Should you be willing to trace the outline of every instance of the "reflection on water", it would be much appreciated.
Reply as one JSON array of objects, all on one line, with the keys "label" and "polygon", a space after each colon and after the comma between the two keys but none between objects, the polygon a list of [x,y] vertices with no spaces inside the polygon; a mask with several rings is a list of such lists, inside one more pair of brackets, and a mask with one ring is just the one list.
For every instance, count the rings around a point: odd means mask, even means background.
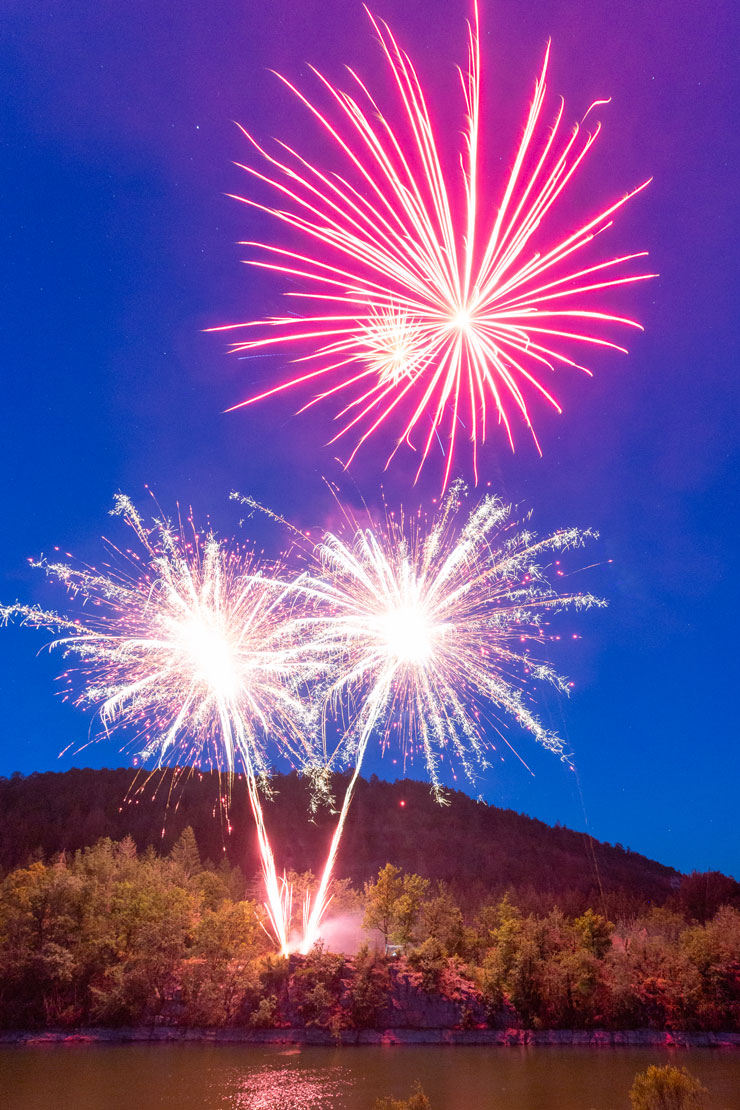
[{"label": "reflection on water", "polygon": [[228,1094],[221,1105],[234,1110],[325,1110],[336,1106],[338,1098],[349,1091],[353,1082],[350,1070],[337,1066],[330,1066],[324,1069],[300,1067],[283,1064],[258,1067],[246,1076],[234,1080],[234,1095]]},{"label": "reflection on water", "polygon": [[635,1074],[651,1064],[674,1063],[688,1067],[711,1092],[706,1110],[740,1110],[740,1051],[641,1048],[378,1046],[334,1048],[191,1043],[175,1045],[114,1045],[74,1044],[0,1048],[0,1110],[370,1110],[378,1096],[407,1097],[415,1080],[420,1080],[430,1099],[432,1110],[626,1110]]}]

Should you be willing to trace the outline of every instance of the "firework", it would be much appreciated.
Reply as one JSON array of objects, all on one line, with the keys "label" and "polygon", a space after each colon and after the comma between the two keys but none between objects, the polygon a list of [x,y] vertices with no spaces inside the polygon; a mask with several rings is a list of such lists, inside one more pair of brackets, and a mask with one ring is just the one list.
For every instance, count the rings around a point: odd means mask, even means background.
[{"label": "firework", "polygon": [[268,779],[267,742],[288,753],[298,767],[311,763],[310,724],[300,686],[309,676],[296,651],[292,594],[274,573],[268,574],[248,551],[220,543],[213,534],[200,532],[191,521],[175,528],[161,516],[149,528],[128,498],[118,495],[114,510],[134,530],[137,549],[124,551],[110,544],[111,561],[101,570],[64,562],[36,564],[82,603],[79,617],[18,605],[0,609],[1,617],[19,616],[24,623],[62,634],[53,646],[78,660],[83,682],[76,702],[95,709],[105,733],[119,726],[136,727],[135,742],[142,757],[162,764],[174,756],[190,765],[216,765],[232,776],[236,770],[244,770],[256,826],[267,895],[266,909],[282,951],[287,951],[286,923],[290,920],[290,888],[277,874],[265,826],[259,791]]},{"label": "firework", "polygon": [[614,325],[639,329],[639,323],[602,306],[602,292],[654,276],[634,267],[645,252],[596,258],[587,248],[610,227],[618,210],[648,182],[595,211],[561,238],[548,231],[552,210],[595,144],[601,127],[564,126],[562,102],[552,118],[544,116],[549,45],[510,172],[498,197],[489,199],[481,157],[482,123],[478,13],[469,32],[468,68],[460,71],[465,114],[462,149],[453,160],[440,147],[417,72],[386,24],[371,17],[389,68],[389,83],[397,97],[397,117],[384,114],[366,84],[350,69],[353,91],[343,91],[315,70],[329,107],[322,108],[283,77],[338,154],[340,171],[325,170],[282,142],[272,154],[244,131],[261,163],[241,167],[279,196],[276,204],[263,204],[252,196],[235,198],[273,218],[305,241],[306,248],[252,240],[249,264],[286,275],[296,288],[288,294],[311,306],[305,315],[292,314],[213,329],[256,328],[256,335],[234,344],[236,352],[285,351],[306,365],[304,371],[241,403],[247,405],[293,387],[311,384],[319,389],[307,404],[328,400],[335,404],[339,430],[330,442],[349,437],[348,464],[366,439],[388,426],[396,440],[387,461],[404,442],[418,451],[420,471],[437,437],[445,455],[443,487],[448,485],[458,436],[469,441],[476,483],[478,451],[493,417],[514,447],[512,416],[516,412],[538,444],[528,409],[534,396],[561,411],[548,380],[562,366],[587,371],[577,352],[597,348],[626,349],[609,338]]},{"label": "firework", "polygon": [[514,525],[511,507],[490,496],[484,498],[460,525],[464,488],[457,482],[449,490],[429,528],[421,516],[389,518],[379,527],[371,519],[364,528],[348,516],[348,538],[329,533],[318,548],[321,572],[304,578],[302,586],[318,609],[308,620],[312,638],[310,650],[331,660],[334,674],[327,696],[330,707],[346,702],[358,706],[355,720],[326,762],[349,759],[355,763],[304,936],[304,951],[312,946],[325,908],[331,876],[348,809],[370,737],[376,731],[387,744],[393,727],[404,721],[400,742],[422,751],[433,787],[440,794],[439,766],[441,757],[457,760],[472,781],[476,766],[485,767],[491,730],[499,731],[499,716],[513,720],[545,748],[563,755],[563,742],[542,724],[529,705],[530,680],[545,680],[567,693],[567,682],[537,655],[548,637],[547,625],[550,615],[565,608],[604,604],[590,594],[557,592],[541,561],[558,552],[581,545],[592,533],[567,529],[539,539],[527,528]]}]

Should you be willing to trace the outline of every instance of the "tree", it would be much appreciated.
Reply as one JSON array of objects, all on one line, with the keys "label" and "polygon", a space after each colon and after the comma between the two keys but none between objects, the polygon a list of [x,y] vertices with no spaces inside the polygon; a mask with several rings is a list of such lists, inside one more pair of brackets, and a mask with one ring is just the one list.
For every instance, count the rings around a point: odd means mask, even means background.
[{"label": "tree", "polygon": [[402,945],[408,945],[414,937],[414,931],[420,915],[423,901],[429,886],[429,881],[415,874],[402,875],[400,869],[389,863],[379,871],[377,881],[365,884],[365,913],[363,924],[364,929],[379,929],[387,945],[389,940]]},{"label": "tree", "polygon": [[416,874],[410,874],[403,877],[401,894],[394,908],[394,926],[392,931],[391,938],[394,942],[406,946],[414,940],[416,926],[420,916],[422,907],[429,885],[429,880],[423,878]]},{"label": "tree", "polygon": [[492,1011],[499,1010],[503,1005],[512,989],[512,977],[519,959],[524,935],[524,921],[518,909],[505,897],[495,906],[486,906],[480,916],[479,931],[486,938],[486,942],[489,947],[483,962],[483,990]]},{"label": "tree", "polygon": [[365,899],[366,905],[363,926],[366,930],[377,929],[383,936],[386,945],[395,923],[395,910],[397,902],[403,891],[403,883],[400,869],[388,862],[379,872],[375,883],[365,883]]},{"label": "tree", "polygon": [[422,939],[434,939],[440,943],[447,955],[458,955],[464,947],[464,934],[463,917],[459,907],[445,887],[440,885],[436,894],[432,897],[425,900],[422,906]]},{"label": "tree", "polygon": [[418,1080],[411,1095],[408,1099],[396,1099],[392,1097],[381,1098],[377,1099],[372,1110],[431,1110],[431,1104],[421,1087]]},{"label": "tree", "polygon": [[573,924],[582,946],[599,959],[603,958],[609,951],[612,943],[611,939],[614,928],[613,924],[600,915],[595,913],[589,907],[581,917],[576,918]]},{"label": "tree", "polygon": [[76,1017],[74,984],[81,971],[80,948],[80,926],[84,903],[83,883],[68,868],[63,856],[50,867],[38,861],[25,869],[12,872],[0,886],[0,1000],[7,1016],[19,1024],[62,1021]]},{"label": "tree", "polygon": [[199,909],[199,896],[169,881],[166,865],[156,859],[148,860],[146,853],[134,879],[115,883],[110,901],[109,920],[115,939],[117,958],[107,969],[101,981],[92,987],[95,1017],[116,1023],[141,1020],[145,1016],[158,1014],[176,985],[177,977]]},{"label": "tree", "polygon": [[663,1066],[650,1066],[646,1071],[637,1075],[630,1093],[632,1110],[703,1110],[706,1104],[706,1097],[708,1093],[698,1080],[685,1069],[669,1065]]},{"label": "tree", "polygon": [[202,871],[202,863],[195,836],[192,827],[187,826],[173,847],[170,856],[171,861],[180,872],[186,881],[193,879]]},{"label": "tree", "polygon": [[256,904],[246,901],[235,903],[226,900],[214,910],[205,910],[193,932],[193,959],[186,962],[181,975],[183,994],[188,1020],[196,1025],[220,1025],[232,1023],[243,1008],[246,997],[254,994],[258,988],[257,958],[269,949],[269,939],[261,926]]},{"label": "tree", "polygon": [[371,953],[367,945],[362,945],[354,960],[354,971],[349,990],[349,998],[348,1015],[350,1023],[354,1028],[371,1028],[375,1026],[379,1011],[387,1001],[390,984],[387,962]]},{"label": "tree", "polygon": [[696,1014],[700,1028],[713,1029],[734,1028],[740,1018],[740,911],[724,905],[712,920],[703,925],[695,925],[684,930],[679,937],[679,949],[690,968],[700,989],[696,993]]},{"label": "tree", "polygon": [[293,975],[292,986],[293,1001],[299,1014],[307,1026],[315,1025],[323,1028],[337,1027],[334,1020],[340,1018],[339,1007],[342,990],[342,979],[344,967],[344,961],[342,956],[327,951],[322,941],[318,941],[303,959]]},{"label": "tree", "polygon": [[409,963],[421,976],[421,989],[431,994],[439,990],[442,974],[448,965],[448,961],[444,948],[439,940],[434,937],[428,937],[419,947],[412,951],[408,958]]}]

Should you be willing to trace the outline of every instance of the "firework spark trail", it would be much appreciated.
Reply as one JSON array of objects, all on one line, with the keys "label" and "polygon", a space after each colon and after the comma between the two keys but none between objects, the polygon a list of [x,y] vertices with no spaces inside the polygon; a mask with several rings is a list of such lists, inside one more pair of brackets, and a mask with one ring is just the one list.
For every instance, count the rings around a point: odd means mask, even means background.
[{"label": "firework spark trail", "polygon": [[249,196],[235,198],[277,220],[312,246],[307,252],[267,241],[243,243],[258,253],[247,264],[285,275],[300,287],[288,294],[311,304],[308,316],[288,315],[210,329],[257,328],[260,335],[233,344],[235,352],[298,348],[295,361],[309,363],[306,371],[233,407],[237,408],[311,382],[320,388],[308,405],[328,399],[339,401],[340,429],[331,442],[351,434],[355,441],[347,466],[366,439],[393,422],[396,442],[385,466],[401,444],[419,438],[420,472],[436,436],[446,441],[443,489],[448,485],[460,426],[471,443],[473,472],[477,483],[477,449],[486,439],[491,410],[514,448],[510,411],[517,412],[537,443],[528,408],[528,396],[541,397],[560,413],[560,407],[545,381],[559,366],[590,372],[572,354],[579,348],[626,349],[608,338],[613,325],[640,328],[637,322],[598,306],[600,292],[654,277],[631,266],[645,251],[598,259],[582,256],[627,201],[647,186],[646,182],[589,216],[561,239],[546,234],[552,210],[589,153],[600,132],[600,123],[589,132],[577,123],[567,132],[562,101],[550,126],[544,118],[549,45],[510,172],[497,203],[486,203],[481,156],[480,45],[477,7],[469,29],[468,69],[460,72],[465,109],[463,148],[458,157],[461,178],[448,175],[417,71],[385,23],[372,18],[398,100],[398,121],[385,115],[360,77],[348,68],[355,92],[342,91],[314,69],[330,107],[324,111],[286,79],[280,78],[308,110],[346,167],[343,173],[325,171],[282,141],[274,155],[243,131],[265,168],[242,166],[253,179],[279,195],[275,207]]},{"label": "firework spark trail", "polygon": [[563,742],[543,725],[528,706],[530,678],[545,680],[567,693],[567,682],[547,663],[530,654],[531,645],[543,646],[548,615],[566,608],[604,604],[588,593],[559,593],[550,583],[542,558],[582,544],[594,533],[565,529],[539,540],[528,528],[514,526],[511,507],[488,495],[459,523],[465,488],[458,481],[449,490],[429,528],[420,515],[362,527],[348,515],[349,538],[328,534],[318,549],[320,571],[305,576],[301,585],[317,608],[306,621],[311,633],[310,650],[331,660],[336,673],[327,694],[329,709],[350,698],[360,705],[354,724],[326,762],[349,757],[355,761],[304,937],[303,950],[308,951],[317,938],[344,825],[370,736],[379,728],[387,744],[393,722],[407,722],[403,740],[411,750],[420,746],[434,790],[440,796],[439,762],[445,755],[458,761],[472,782],[476,765],[486,766],[486,724],[497,731],[496,714],[513,719],[546,748],[563,755]]},{"label": "firework spark trail", "polygon": [[306,655],[299,652],[295,635],[295,597],[277,577],[268,575],[248,551],[220,543],[212,534],[199,532],[190,520],[191,536],[159,517],[149,529],[129,499],[119,494],[114,510],[134,530],[140,549],[123,551],[109,544],[114,561],[102,570],[62,562],[37,564],[84,604],[81,617],[70,617],[20,604],[1,608],[0,619],[18,617],[26,624],[63,634],[53,646],[80,660],[84,683],[76,703],[95,708],[106,733],[116,726],[137,725],[136,742],[144,759],[156,757],[160,766],[177,751],[190,765],[204,762],[225,768],[230,778],[241,764],[246,776],[267,894],[266,910],[280,947],[287,952],[291,889],[277,875],[257,785],[266,785],[269,769],[265,751],[268,736],[300,766],[312,763],[311,725],[300,687],[309,679]]}]

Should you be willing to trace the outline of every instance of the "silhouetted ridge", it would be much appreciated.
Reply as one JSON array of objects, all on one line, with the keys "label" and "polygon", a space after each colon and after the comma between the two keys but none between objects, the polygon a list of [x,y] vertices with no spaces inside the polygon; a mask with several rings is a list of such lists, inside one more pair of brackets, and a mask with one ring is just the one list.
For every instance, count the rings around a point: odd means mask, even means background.
[{"label": "silhouetted ridge", "polygon": [[[424,782],[409,780],[389,783],[373,777],[359,780],[339,856],[337,873],[359,884],[373,877],[388,860],[405,870],[450,883],[463,901],[478,899],[484,893],[513,890],[534,906],[557,901],[566,909],[611,900],[663,903],[679,883],[679,872],[631,851],[593,840],[581,833],[479,802],[456,790],[449,794],[450,806],[438,806]],[[162,772],[147,781],[131,769],[76,769],[62,773],[46,772],[0,779],[0,867],[7,871],[40,854],[45,857],[87,846],[104,836],[119,840],[130,833],[140,850],[150,846],[167,853],[187,825],[193,828],[202,857],[217,863],[225,857],[251,875],[258,869],[253,826],[243,779],[234,779],[227,819],[219,800],[227,788],[217,773]],[[326,810],[308,819],[308,784],[294,773],[274,776],[274,798],[265,804],[266,817],[279,867],[301,871],[320,868],[334,819]],[[339,797],[345,781],[338,776],[335,786]]]}]

